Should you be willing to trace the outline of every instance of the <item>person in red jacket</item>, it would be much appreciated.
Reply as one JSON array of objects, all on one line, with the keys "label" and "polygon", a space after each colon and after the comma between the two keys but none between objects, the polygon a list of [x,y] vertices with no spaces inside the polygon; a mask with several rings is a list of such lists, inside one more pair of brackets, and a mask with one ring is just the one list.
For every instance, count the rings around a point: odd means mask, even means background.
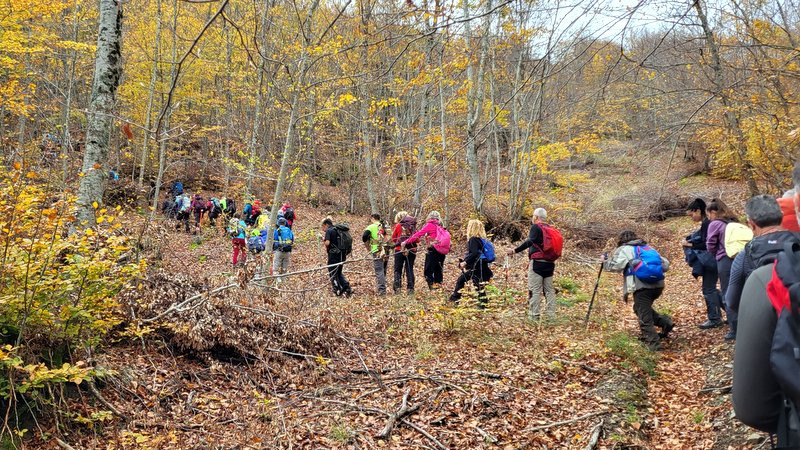
[{"label": "person in red jacket", "polygon": [[[779,205],[783,214],[783,220],[781,225],[783,229],[794,232],[800,232],[800,214],[799,209],[800,211],[800,188],[796,187],[784,193],[782,198],[777,199]],[[795,164],[793,172],[793,179],[795,183],[800,182],[800,162]]]}]

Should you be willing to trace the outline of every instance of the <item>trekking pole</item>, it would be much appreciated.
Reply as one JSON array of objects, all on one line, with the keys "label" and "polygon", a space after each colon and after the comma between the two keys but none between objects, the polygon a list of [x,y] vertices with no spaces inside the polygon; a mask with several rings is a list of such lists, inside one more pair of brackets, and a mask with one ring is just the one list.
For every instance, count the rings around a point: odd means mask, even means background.
[{"label": "trekking pole", "polygon": [[600,267],[595,285],[588,309],[586,314],[584,322],[584,326],[587,326],[590,315],[596,295],[598,290],[601,277],[604,268],[604,264],[605,263],[601,262]]}]

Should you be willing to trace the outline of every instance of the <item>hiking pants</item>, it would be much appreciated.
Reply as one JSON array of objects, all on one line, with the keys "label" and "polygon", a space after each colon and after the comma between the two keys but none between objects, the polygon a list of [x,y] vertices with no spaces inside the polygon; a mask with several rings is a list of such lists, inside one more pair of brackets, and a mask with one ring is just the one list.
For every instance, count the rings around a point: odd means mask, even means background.
[{"label": "hiking pants", "polygon": [[[344,265],[341,264],[333,267],[328,267],[329,278],[330,278],[334,294],[338,296],[352,291],[350,285],[344,277],[343,272]],[[347,259],[339,253],[329,253],[328,258],[327,265],[337,264],[343,262]]]},{"label": "hiking pants", "polygon": [[[273,274],[276,275],[287,273],[290,262],[291,256],[291,252],[276,251],[274,252],[273,269]],[[280,277],[276,280],[282,281]]]},{"label": "hiking pants", "polygon": [[720,291],[717,288],[718,273],[716,268],[704,267],[702,277],[702,291],[705,301],[707,309],[707,316],[708,320],[714,322],[721,321],[721,310],[723,306],[722,296]]},{"label": "hiking pants", "polygon": [[408,250],[405,255],[400,251],[396,251],[394,258],[394,278],[393,289],[395,294],[399,293],[402,288],[402,282],[403,272],[405,269],[407,291],[410,293],[414,291],[415,279],[413,267],[416,257],[416,253]]},{"label": "hiking pants", "polygon": [[203,214],[203,210],[196,210],[198,209],[194,210],[194,216],[195,226],[199,229]]},{"label": "hiking pants", "polygon": [[376,291],[377,295],[382,296],[386,294],[386,270],[387,262],[381,255],[380,251],[371,254],[373,261],[373,266],[375,274],[376,284]]},{"label": "hiking pants", "polygon": [[427,251],[424,266],[424,273],[426,281],[430,289],[433,289],[434,285],[441,285],[443,281],[443,268],[446,256],[436,251],[433,247],[429,247]]},{"label": "hiking pants", "polygon": [[547,315],[549,319],[555,319],[556,303],[556,299],[552,276],[548,277],[543,277],[534,271],[534,261],[530,261],[528,271],[528,289],[529,293],[528,306],[528,315],[531,320],[535,320],[540,317],[541,309],[541,297],[544,292],[546,304]]},{"label": "hiking pants", "polygon": [[178,224],[177,229],[180,229],[181,223],[183,223],[185,230],[186,233],[190,232],[189,217],[190,214],[189,211],[184,211],[182,212],[178,212],[176,216],[176,220],[177,219],[179,223]]},{"label": "hiking pants", "polygon": [[656,312],[653,308],[654,301],[661,296],[664,288],[653,288],[649,289],[641,289],[634,292],[633,296],[634,300],[633,305],[633,309],[639,322],[642,340],[651,348],[659,344],[660,338],[655,328],[656,326],[663,329],[670,323],[669,318]]},{"label": "hiking pants", "polygon": [[721,260],[717,261],[717,268],[722,296],[723,300],[723,305],[729,282],[730,276],[731,268],[733,261],[731,257],[724,256]]},{"label": "hiking pants", "polygon": [[464,270],[457,281],[453,292],[450,297],[451,301],[457,302],[461,299],[463,295],[460,291],[465,287],[467,282],[471,280],[478,294],[478,299],[479,305],[483,306],[487,303],[487,299],[485,289],[485,283],[490,280],[493,275],[486,262],[481,261],[480,265],[473,270]]},{"label": "hiking pants", "polygon": [[[233,265],[237,265],[240,259],[241,259],[242,263],[246,262],[247,250],[246,242],[244,238],[232,238],[233,252],[233,256],[232,261]],[[241,258],[240,257],[241,253]]]}]

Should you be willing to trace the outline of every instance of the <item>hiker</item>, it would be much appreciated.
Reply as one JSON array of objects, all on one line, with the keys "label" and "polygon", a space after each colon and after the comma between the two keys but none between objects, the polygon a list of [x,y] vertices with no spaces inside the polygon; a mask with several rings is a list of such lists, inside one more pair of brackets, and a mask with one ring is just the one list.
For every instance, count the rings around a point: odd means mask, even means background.
[{"label": "hiker", "polygon": [[[288,226],[287,220],[284,218],[278,219],[278,225],[274,232],[273,239],[273,248],[274,252],[273,271],[274,274],[283,274],[287,272],[289,267],[291,254],[294,240],[294,236],[292,231]],[[282,281],[279,276],[276,281],[280,282]]]},{"label": "hiker", "polygon": [[693,221],[701,223],[700,228],[688,236],[681,244],[692,252],[687,253],[687,263],[691,254],[698,258],[699,263],[692,264],[693,270],[693,275],[702,277],[702,291],[707,309],[707,320],[697,327],[704,330],[723,326],[721,311],[723,307],[723,300],[721,292],[717,288],[718,272],[714,258],[707,250],[706,244],[708,235],[708,228],[710,224],[706,211],[706,204],[704,200],[696,197],[687,207],[687,213]]},{"label": "hiker", "polygon": [[176,215],[177,211],[176,206],[176,201],[169,196],[167,196],[162,204],[161,208],[162,212],[167,218],[174,219]]},{"label": "hiker", "polygon": [[222,213],[222,207],[219,200],[215,197],[212,197],[207,203],[206,207],[207,207],[209,222],[212,227],[216,226],[216,220]]},{"label": "hiker", "polygon": [[186,233],[190,233],[189,219],[191,211],[191,201],[188,195],[183,194],[176,196],[175,204],[177,212],[175,216],[178,222],[176,229],[180,229],[182,222]]},{"label": "hiker", "polygon": [[339,296],[343,295],[350,297],[353,292],[350,285],[345,278],[343,274],[344,263],[348,254],[352,251],[352,239],[349,234],[349,228],[343,225],[334,226],[332,218],[328,217],[322,221],[321,228],[324,234],[323,242],[327,257],[327,261],[329,276],[332,284],[334,295]]},{"label": "hiker", "polygon": [[395,226],[391,238],[392,241],[395,245],[393,249],[394,255],[394,273],[393,292],[398,295],[402,289],[402,279],[404,270],[406,275],[406,288],[408,294],[413,294],[415,283],[414,269],[413,268],[416,257],[416,244],[410,244],[407,249],[403,249],[402,245],[416,230],[416,219],[405,211],[399,211],[395,217]]},{"label": "hiker", "polygon": [[[257,200],[251,204],[249,203],[245,206],[244,221],[247,225],[251,227],[255,226],[261,213],[261,201]],[[250,208],[247,207],[250,206]]]},{"label": "hiker", "polygon": [[754,237],[736,256],[732,264],[729,284],[726,295],[726,303],[733,314],[729,316],[730,332],[724,337],[728,340],[736,339],[739,320],[737,319],[743,294],[745,283],[754,271],[763,266],[772,264],[779,252],[783,250],[785,243],[795,241],[800,242],[800,235],[783,229],[781,225],[784,217],[780,207],[775,198],[765,195],[757,195],[748,200],[745,206],[748,226],[753,230]]},{"label": "hiker", "polygon": [[429,213],[427,217],[426,223],[423,227],[408,238],[401,244],[402,250],[406,250],[413,244],[417,242],[424,236],[426,236],[428,245],[424,266],[424,273],[426,281],[430,290],[435,290],[440,288],[443,281],[443,269],[446,256],[449,253],[451,241],[449,232],[441,225],[441,217],[439,212],[434,210]]},{"label": "hiker", "polygon": [[[800,404],[800,396],[797,391],[797,379],[796,338],[798,334],[796,316],[797,310],[786,303],[791,300],[798,301],[800,271],[796,247],[793,251],[794,265],[790,261],[786,250],[780,253],[775,264],[768,264],[754,270],[747,280],[742,291],[733,369],[732,399],[736,417],[744,424],[765,432],[778,435],[777,448],[798,448],[800,441],[797,409]],[[754,198],[748,201],[748,223],[751,215],[766,214],[766,200]],[[795,167],[793,176],[796,192],[800,192],[800,162]],[[795,196],[795,212],[800,212],[800,196]],[[755,230],[758,235],[753,241],[753,245],[766,235],[759,230]],[[793,353],[787,359],[781,350],[788,350]],[[794,277],[795,284],[790,288],[789,277]],[[785,331],[793,331],[795,342]],[[736,265],[737,255],[732,272],[732,282]],[[796,215],[796,221],[800,226],[800,215]],[[775,338],[782,344],[775,347]],[[728,292],[730,297],[733,289],[732,285]],[[785,306],[790,306],[790,311],[784,310]],[[787,429],[793,424],[794,430]]]},{"label": "hiker", "polygon": [[733,260],[726,252],[725,244],[727,227],[729,223],[735,223],[739,221],[736,216],[721,199],[715,198],[707,205],[706,212],[709,220],[709,224],[706,241],[706,250],[715,257],[721,292],[724,305],[724,300],[728,285],[731,267]]},{"label": "hiker", "polygon": [[528,256],[530,260],[528,267],[528,318],[533,321],[540,319],[541,297],[544,292],[548,319],[555,319],[556,301],[555,290],[553,284],[553,276],[555,268],[555,261],[560,257],[563,246],[563,239],[558,231],[546,223],[547,211],[543,208],[536,208],[533,213],[531,226],[528,238],[515,249],[508,250],[507,254],[510,256],[528,249]]},{"label": "hiker", "polygon": [[232,262],[233,266],[244,265],[247,257],[246,232],[246,225],[243,220],[241,220],[239,213],[235,213],[233,218],[229,220],[227,231],[232,240],[233,253]]},{"label": "hiker", "polygon": [[485,286],[491,279],[493,275],[489,265],[494,259],[494,247],[487,239],[484,224],[479,220],[473,219],[468,222],[466,233],[467,239],[467,252],[465,256],[458,264],[462,272],[456,283],[454,290],[449,299],[454,302],[459,302],[462,297],[461,291],[470,279],[477,290],[479,307],[484,308],[487,302]]},{"label": "hiker", "polygon": [[[660,339],[666,339],[674,326],[670,317],[656,312],[653,308],[654,301],[660,297],[664,289],[664,274],[669,268],[669,261],[663,257],[654,249],[632,231],[623,231],[619,236],[617,247],[609,259],[608,254],[604,254],[604,268],[611,272],[620,272],[624,274],[623,293],[626,303],[630,294],[633,294],[633,308],[639,322],[642,341],[652,350],[662,350]],[[661,328],[661,332],[657,334],[655,327]]]},{"label": "hiker", "polygon": [[288,201],[283,204],[279,210],[279,214],[283,216],[287,221],[287,228],[292,229],[295,218],[295,213],[294,209]]},{"label": "hiker", "polygon": [[[785,192],[783,196],[777,200],[781,208],[783,215],[782,227],[789,231],[800,232],[800,216],[795,207],[800,201],[800,187],[795,187]],[[800,177],[800,163],[795,165],[793,172],[793,179],[799,177]]]},{"label": "hiker", "polygon": [[226,197],[222,197],[220,203],[224,215],[226,220],[230,220],[236,212],[236,205],[234,199]]},{"label": "hiker", "polygon": [[362,234],[362,241],[365,247],[369,252],[372,259],[376,283],[376,292],[378,296],[385,296],[386,292],[386,260],[383,253],[383,243],[385,240],[385,231],[379,214],[371,214],[371,223],[364,230]]},{"label": "hiker", "polygon": [[203,215],[206,211],[207,205],[200,194],[195,194],[191,202],[191,208],[193,213],[194,219],[194,224],[195,228],[199,231]]}]

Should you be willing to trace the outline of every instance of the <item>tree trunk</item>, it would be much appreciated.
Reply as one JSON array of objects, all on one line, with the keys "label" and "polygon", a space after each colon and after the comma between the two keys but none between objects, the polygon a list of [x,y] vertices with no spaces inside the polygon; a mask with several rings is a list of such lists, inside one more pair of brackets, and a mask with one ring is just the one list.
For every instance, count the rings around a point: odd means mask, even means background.
[{"label": "tree trunk", "polygon": [[153,64],[152,65],[150,81],[148,89],[148,99],[146,112],[145,125],[148,130],[144,131],[143,145],[140,162],[140,170],[138,180],[138,186],[140,191],[142,190],[147,163],[149,156],[149,150],[148,146],[149,142],[150,134],[149,130],[151,126],[153,105],[155,92],[155,88],[157,81],[160,56],[160,47],[162,15],[161,0],[157,0],[156,21],[156,25],[154,43]]},{"label": "tree trunk", "polygon": [[[484,94],[483,83],[486,58],[488,51],[488,38],[490,33],[492,0],[486,0],[486,9],[484,33],[481,40],[477,74],[475,74],[472,59],[467,66],[467,79],[470,84],[467,96],[466,154],[466,159],[468,167],[474,208],[476,212],[481,213],[483,209],[483,197],[479,164],[478,160],[476,140],[477,136],[477,125],[482,115]],[[472,35],[469,19],[465,24],[465,41],[469,46]],[[467,0],[463,4],[464,16],[468,18],[470,13]]]},{"label": "tree trunk", "polygon": [[105,169],[109,151],[109,131],[113,121],[111,115],[114,105],[115,96],[121,75],[120,61],[121,57],[122,7],[116,0],[100,0],[99,23],[99,31],[95,61],[95,67],[86,137],[86,146],[82,168],[83,175],[78,189],[77,212],[78,225],[80,228],[94,225],[95,211],[92,203],[102,203],[104,181],[107,175]]},{"label": "tree trunk", "polygon": [[[302,25],[304,30],[303,37],[303,42],[299,64],[297,81],[292,85],[292,97],[290,113],[282,157],[281,164],[270,214],[270,223],[275,225],[281,203],[291,160],[294,152],[295,130],[299,114],[300,94],[305,91],[307,74],[309,67],[309,59],[308,48],[311,44],[311,26],[313,16],[321,0],[312,0],[305,21]],[[266,249],[268,253],[272,253],[273,234],[268,232],[268,238]]]},{"label": "tree trunk", "polygon": [[747,160],[745,139],[739,123],[738,115],[731,109],[732,105],[724,84],[724,75],[718,46],[709,23],[701,0],[694,0],[693,5],[699,17],[711,59],[711,66],[714,76],[713,81],[714,93],[720,98],[724,111],[724,116],[729,132],[733,133],[735,140],[734,144],[736,153],[739,157],[744,177],[751,195],[758,195],[758,188],[754,178],[752,164]]},{"label": "tree trunk", "polygon": [[[62,152],[61,156],[62,162],[62,181],[66,182],[68,175],[69,159],[68,159],[71,148],[71,136],[70,131],[71,107],[75,77],[75,68],[77,57],[77,50],[72,50],[70,62],[66,75],[67,81],[66,96],[64,106],[64,120],[63,124],[64,128],[62,136]],[[79,23],[78,12],[79,5],[76,1],[73,13],[73,21],[72,40],[77,42],[78,36],[78,27]]]}]

